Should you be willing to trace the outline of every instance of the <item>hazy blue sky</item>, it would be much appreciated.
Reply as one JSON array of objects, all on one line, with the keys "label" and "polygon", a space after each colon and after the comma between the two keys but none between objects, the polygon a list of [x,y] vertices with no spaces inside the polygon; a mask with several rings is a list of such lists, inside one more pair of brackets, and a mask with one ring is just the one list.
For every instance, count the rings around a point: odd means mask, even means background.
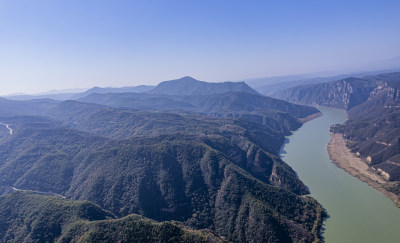
[{"label": "hazy blue sky", "polygon": [[127,1],[109,0],[0,0],[0,94],[20,92],[31,92],[78,87],[135,85],[145,83],[150,84],[187,75],[206,81],[236,80],[246,78],[342,69],[358,67],[368,63],[400,56],[400,1],[306,0],[243,1],[227,0],[159,0]]}]

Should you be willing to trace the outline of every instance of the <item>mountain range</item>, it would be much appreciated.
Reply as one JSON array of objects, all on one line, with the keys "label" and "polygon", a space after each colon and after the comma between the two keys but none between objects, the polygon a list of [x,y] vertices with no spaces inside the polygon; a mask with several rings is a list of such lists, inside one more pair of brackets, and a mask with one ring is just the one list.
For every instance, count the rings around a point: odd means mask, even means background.
[{"label": "mountain range", "polygon": [[[198,94],[197,88],[186,90],[185,80],[167,82],[168,94],[150,93],[125,93],[91,94],[78,100],[59,101],[48,99],[21,101],[0,99],[0,192],[5,195],[0,198],[0,216],[4,215],[4,226],[0,227],[0,236],[22,239],[26,242],[53,239],[64,242],[79,239],[89,241],[102,238],[123,241],[139,232],[140,236],[153,241],[172,239],[179,241],[218,242],[222,241],[243,242],[311,242],[320,240],[320,230],[325,213],[319,203],[306,195],[310,192],[289,166],[279,158],[279,152],[286,135],[301,126],[305,118],[319,114],[316,108],[293,104],[260,95],[244,84],[230,84],[217,85],[198,82],[217,91],[210,94]],[[78,209],[63,204],[96,208],[99,219],[82,215]],[[21,212],[19,221],[7,216],[10,211],[9,201],[21,202],[13,205],[13,212]],[[63,222],[54,222],[53,218],[61,218]],[[171,235],[164,236],[166,226]],[[35,232],[47,232],[39,237]],[[176,82],[176,90],[170,90]],[[12,192],[16,190],[23,190],[28,192]],[[33,209],[28,206],[38,204]]]},{"label": "mountain range", "polygon": [[236,91],[239,92],[246,92],[252,94],[258,94],[258,92],[251,88],[244,82],[234,82],[212,83],[197,80],[191,77],[187,76],[179,79],[160,82],[157,86],[146,85],[119,87],[121,88],[108,88],[94,87],[83,92],[74,93],[72,92],[64,92],[33,95],[14,95],[6,96],[5,98],[16,100],[46,99],[63,100],[71,100],[82,98],[92,94],[124,93],[142,93],[155,94],[178,95],[198,95],[219,94]]}]

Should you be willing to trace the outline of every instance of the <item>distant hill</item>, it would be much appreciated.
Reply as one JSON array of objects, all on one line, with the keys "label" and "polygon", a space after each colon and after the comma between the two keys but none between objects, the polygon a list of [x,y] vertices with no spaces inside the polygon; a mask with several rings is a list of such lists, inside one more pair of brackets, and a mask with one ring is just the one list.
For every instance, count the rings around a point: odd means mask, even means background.
[{"label": "distant hill", "polygon": [[75,94],[75,95],[70,98],[71,99],[78,99],[94,93],[100,94],[113,93],[125,93],[129,92],[138,93],[148,92],[154,88],[154,86],[144,85],[140,85],[138,86],[129,86],[117,88],[113,88],[109,87],[108,88],[94,87],[82,93]]},{"label": "distant hill", "polygon": [[13,95],[5,96],[5,98],[13,100],[21,100],[21,101],[25,100],[42,99],[65,100],[78,99],[94,93],[104,94],[107,93],[119,93],[130,92],[139,93],[146,92],[154,88],[156,86],[142,85],[137,86],[129,86],[125,87],[115,88],[107,87],[109,88],[94,87],[90,89],[83,92],[67,93],[59,92],[61,93],[53,93],[57,91],[54,91],[47,94],[27,95]]},{"label": "distant hill", "polygon": [[295,103],[309,105],[318,105],[334,107],[348,110],[366,101],[378,93],[385,87],[392,85],[400,79],[400,72],[394,72],[396,73],[391,73],[372,75],[361,78],[348,78],[326,83],[311,85],[299,86],[287,89],[276,94],[274,97]]},{"label": "distant hill", "polygon": [[46,196],[28,192],[17,191],[0,197],[0,219],[1,223],[0,232],[0,242],[7,242],[113,242],[225,242],[211,233],[206,231],[201,231],[191,230],[179,224],[170,222],[160,223],[138,215],[130,215],[121,219],[117,219],[114,215],[94,204],[86,201],[75,201],[63,199],[59,197]]},{"label": "distant hill", "polygon": [[54,105],[58,104],[60,102],[50,99],[41,99],[24,101],[14,100],[2,98],[0,96],[0,117],[3,116],[26,115],[43,115],[47,109]]},{"label": "distant hill", "polygon": [[339,80],[334,82],[303,86],[296,87],[282,91],[273,97],[278,98],[291,102],[300,104],[329,106],[344,109],[349,109],[367,100],[373,90],[377,87],[377,83],[366,80],[355,78],[346,78],[348,79]]},{"label": "distant hill", "polygon": [[[14,190],[32,190],[47,195],[60,195],[72,200],[87,200],[121,218],[110,222],[108,218],[101,221],[80,219],[78,224],[63,224],[60,238],[68,242],[77,238],[93,242],[105,239],[112,241],[125,240],[132,233],[134,237],[145,236],[147,240],[155,238],[155,242],[166,241],[170,235],[158,235],[164,224],[180,237],[186,235],[185,230],[180,224],[198,230],[208,229],[218,236],[233,242],[312,242],[320,240],[320,230],[325,213],[320,204],[310,197],[304,197],[310,193],[289,165],[280,159],[279,152],[286,136],[303,124],[303,119],[320,113],[316,108],[294,104],[256,94],[235,91],[203,95],[176,95],[135,93],[131,92],[123,93],[91,94],[78,100],[58,101],[47,99],[23,101],[0,99],[0,194],[10,193]],[[40,211],[28,212],[26,218],[29,222],[39,217],[38,226],[59,227],[53,216],[72,221],[65,214],[75,215],[73,209],[67,207],[61,208],[46,204],[48,215],[41,216]],[[5,218],[18,226],[10,228],[1,226],[9,235],[18,228],[30,242],[31,228],[24,228],[20,222]],[[140,216],[128,216],[135,213],[159,221],[168,221],[161,224],[135,220]],[[8,206],[0,204],[0,212],[8,213]],[[206,240],[221,240],[205,232]],[[146,228],[132,228],[137,222]],[[196,242],[197,238],[184,238]],[[52,222],[45,222],[46,217]]]},{"label": "distant hill", "polygon": [[383,73],[391,73],[400,71],[400,65],[397,65],[397,68],[389,69],[372,69],[377,71],[371,71],[355,72],[338,74],[328,73],[315,73],[299,75],[279,76],[277,77],[261,78],[245,80],[245,82],[253,88],[260,93],[264,95],[276,97],[281,92],[285,90],[299,86],[314,85],[328,82],[332,82],[349,78],[353,77],[356,78],[362,78],[368,76],[372,76]]},{"label": "distant hill", "polygon": [[252,94],[258,94],[258,92],[249,87],[246,83],[242,82],[234,82],[212,83],[197,80],[191,77],[186,76],[182,78],[174,80],[166,81],[160,83],[153,89],[148,92],[150,94],[155,94],[178,95],[199,95],[220,94],[224,93],[237,91],[238,92],[244,92]]},{"label": "distant hill", "polygon": [[58,93],[56,94],[52,94],[34,95],[15,95],[5,96],[5,98],[15,100],[20,100],[20,101],[36,99],[45,99],[62,100],[66,100],[70,99],[78,93]]},{"label": "distant hill", "polygon": [[256,94],[251,94],[243,92],[228,92],[230,93],[206,95],[180,96],[148,94],[135,94],[131,93],[117,94],[93,94],[78,100],[83,102],[94,103],[119,108],[124,108],[148,110],[159,110],[175,111],[179,110],[184,111],[197,112],[211,116],[218,117],[239,118],[272,127],[286,134],[293,130],[297,129],[301,124],[298,119],[304,118],[310,115],[318,113],[318,110],[313,107],[308,107],[295,105],[288,102]]}]

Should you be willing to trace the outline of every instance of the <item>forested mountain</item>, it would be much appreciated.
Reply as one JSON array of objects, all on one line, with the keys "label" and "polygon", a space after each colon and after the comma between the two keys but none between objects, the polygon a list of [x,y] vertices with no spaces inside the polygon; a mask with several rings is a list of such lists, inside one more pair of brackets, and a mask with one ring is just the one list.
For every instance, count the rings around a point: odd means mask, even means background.
[{"label": "forested mountain", "polygon": [[191,77],[186,76],[182,78],[174,80],[166,81],[160,83],[153,89],[147,93],[154,94],[181,95],[197,95],[220,94],[230,92],[244,92],[252,94],[259,94],[245,83],[243,82],[234,82],[212,83],[197,80]]},{"label": "forested mountain", "polygon": [[23,101],[19,101],[2,98],[0,96],[0,116],[4,116],[25,115],[43,115],[48,108],[59,103],[59,101],[57,101],[49,99],[43,99]]},{"label": "forested mountain", "polygon": [[208,231],[197,231],[188,229],[181,225],[169,222],[161,223],[136,215],[130,215],[124,218],[118,219],[111,213],[88,201],[75,201],[63,199],[60,197],[39,195],[34,193],[18,191],[0,197],[0,219],[1,223],[0,238],[1,242],[107,242],[211,242],[225,242]]},{"label": "forested mountain", "polygon": [[198,95],[221,94],[229,92],[243,92],[251,94],[258,94],[258,92],[251,88],[244,82],[234,82],[212,83],[197,80],[191,77],[186,76],[179,79],[161,82],[157,86],[147,85],[129,86],[117,88],[107,87],[106,88],[100,87],[94,87],[89,89],[84,92],[74,93],[59,93],[32,95],[19,95],[7,96],[6,98],[14,100],[50,99],[59,100],[74,100],[82,98],[92,94],[124,93],[140,93],[172,95],[183,95],[187,96],[192,95]]},{"label": "forested mountain", "polygon": [[[125,93],[121,94],[92,94],[80,101],[63,101],[43,100],[21,101],[0,100],[0,193],[5,194],[17,189],[30,190],[52,195],[57,194],[72,200],[86,200],[97,204],[117,217],[138,214],[159,221],[175,220],[188,227],[195,229],[208,229],[229,241],[238,242],[252,241],[261,242],[311,242],[318,239],[324,213],[320,205],[312,198],[302,196],[309,193],[307,188],[297,177],[295,172],[279,158],[279,151],[285,136],[302,125],[301,119],[318,113],[317,109],[244,92],[230,92],[225,94],[187,96]],[[90,239],[104,230],[106,237],[113,237],[107,227],[118,227],[129,225],[130,219],[123,218],[104,227],[96,223],[84,224],[87,231],[68,231],[69,237],[82,234]],[[181,104],[188,104],[188,108],[183,109]],[[0,230],[8,233],[8,227]]]},{"label": "forested mountain", "polygon": [[117,88],[112,88],[110,87],[106,88],[98,87],[94,87],[83,92],[67,93],[61,93],[63,92],[57,93],[44,94],[30,95],[9,95],[4,98],[15,100],[21,100],[44,99],[65,100],[78,99],[84,97],[90,94],[96,93],[100,94],[111,93],[124,93],[128,92],[139,93],[146,92],[151,90],[156,86],[144,85],[139,85],[137,86],[129,86]]},{"label": "forested mountain", "polygon": [[187,96],[175,96],[127,93],[121,94],[93,94],[79,100],[81,101],[100,104],[113,107],[128,108],[148,110],[187,111],[196,112],[216,117],[241,118],[241,119],[273,127],[278,130],[282,131],[286,136],[291,131],[297,129],[302,124],[297,120],[319,112],[315,108],[311,107],[299,106],[280,100],[260,95],[254,95],[242,92],[230,92],[225,94],[211,95]]},{"label": "forested mountain", "polygon": [[[58,123],[32,117],[13,118],[6,121],[14,124],[13,134],[0,145],[2,153],[0,172],[3,192],[12,187],[60,194],[72,199],[92,201],[120,216],[136,213],[158,220],[178,220],[194,228],[210,228],[231,240],[236,239],[232,235],[246,233],[240,236],[242,240],[253,239],[253,233],[259,232],[257,236],[259,240],[278,239],[283,236],[295,239],[300,236],[312,240],[315,236],[310,233],[315,224],[320,223],[321,211],[320,207],[314,200],[297,196],[308,192],[305,186],[300,182],[291,168],[282,162],[276,154],[279,147],[275,138],[267,133],[259,134],[261,128],[248,123],[240,124],[220,122],[216,120],[203,123],[200,119],[186,119],[172,116],[190,129],[195,125],[200,129],[190,133],[174,131],[176,123],[171,123],[169,128],[165,122],[168,116],[160,114],[158,119],[163,119],[164,127],[165,132],[148,136],[141,125],[133,138],[125,139],[112,139],[81,131],[64,128]],[[237,218],[245,208],[255,212],[264,211],[249,224],[241,225],[235,220],[229,224],[225,222]],[[261,224],[266,226],[253,231],[252,224]],[[119,131],[109,133],[109,137],[118,137]],[[266,153],[261,147],[271,150]],[[276,147],[268,147],[275,142]],[[246,214],[241,217],[250,217]]]},{"label": "forested mountain", "polygon": [[130,92],[135,93],[140,93],[147,92],[153,89],[154,89],[155,86],[145,85],[140,85],[138,86],[129,86],[118,88],[112,88],[110,87],[108,88],[94,87],[84,92],[80,93],[78,93],[70,97],[69,99],[78,99],[95,93],[97,94],[116,93],[126,93]]}]

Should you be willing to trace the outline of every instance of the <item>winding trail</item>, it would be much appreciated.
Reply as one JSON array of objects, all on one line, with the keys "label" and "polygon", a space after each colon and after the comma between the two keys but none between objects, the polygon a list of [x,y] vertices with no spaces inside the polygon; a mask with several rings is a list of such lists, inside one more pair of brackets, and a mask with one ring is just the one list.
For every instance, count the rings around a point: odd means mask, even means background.
[{"label": "winding trail", "polygon": [[22,191],[31,192],[43,195],[50,196],[56,196],[60,197],[64,199],[66,199],[66,197],[60,194],[49,192],[44,192],[33,190],[24,189],[20,189],[13,187],[12,186],[12,190],[17,191]]},{"label": "winding trail", "polygon": [[13,130],[9,127],[9,125],[4,123],[0,123],[0,125],[2,125],[7,126],[5,127],[9,130],[10,136],[13,134]]}]

